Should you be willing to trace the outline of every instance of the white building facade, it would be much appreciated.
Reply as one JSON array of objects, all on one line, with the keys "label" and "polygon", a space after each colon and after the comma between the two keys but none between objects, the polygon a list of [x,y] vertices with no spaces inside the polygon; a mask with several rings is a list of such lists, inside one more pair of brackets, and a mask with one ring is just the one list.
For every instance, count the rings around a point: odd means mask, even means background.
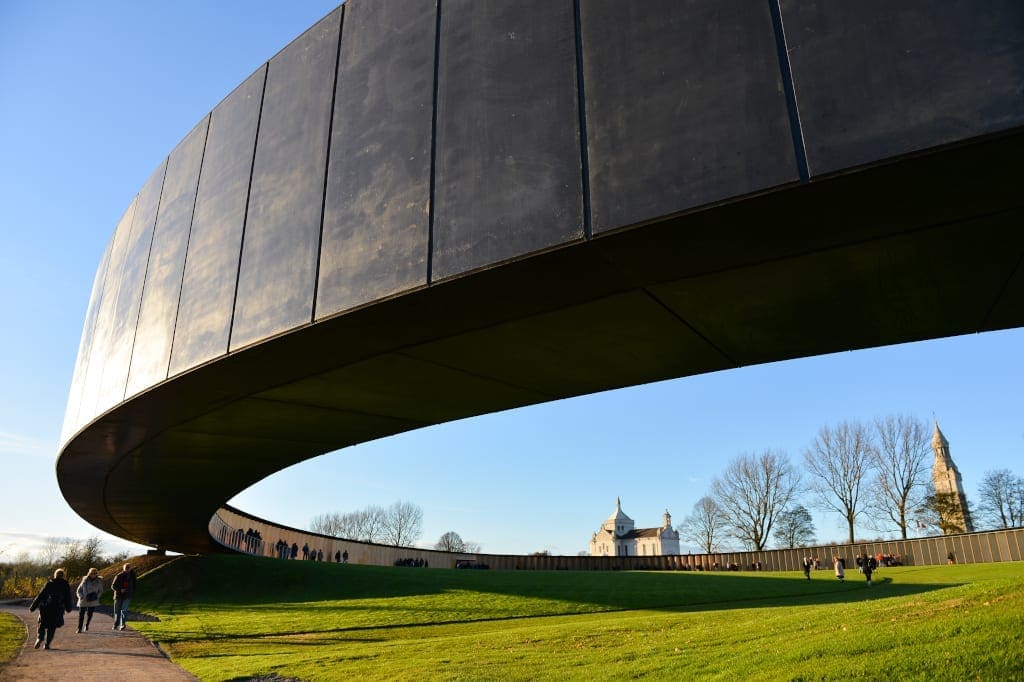
[{"label": "white building facade", "polygon": [[654,556],[679,554],[679,533],[672,527],[671,516],[667,509],[663,516],[663,526],[656,528],[636,528],[633,520],[621,510],[621,500],[617,498],[615,511],[603,522],[599,530],[593,534],[589,546],[589,555],[594,556]]}]

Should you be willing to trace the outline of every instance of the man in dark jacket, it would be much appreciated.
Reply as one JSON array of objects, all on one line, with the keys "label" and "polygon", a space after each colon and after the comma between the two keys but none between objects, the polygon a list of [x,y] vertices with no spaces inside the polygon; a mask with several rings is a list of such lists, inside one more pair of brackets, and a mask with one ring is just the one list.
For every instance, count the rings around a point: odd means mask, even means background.
[{"label": "man in dark jacket", "polygon": [[113,630],[124,630],[129,606],[136,590],[136,575],[130,564],[125,563],[122,571],[115,576],[111,585],[115,597]]},{"label": "man in dark jacket", "polygon": [[39,610],[37,639],[33,648],[37,649],[44,644],[49,651],[56,629],[64,625],[64,613],[71,613],[73,602],[72,592],[69,584],[62,569],[57,569],[54,574],[30,605],[30,611]]}]

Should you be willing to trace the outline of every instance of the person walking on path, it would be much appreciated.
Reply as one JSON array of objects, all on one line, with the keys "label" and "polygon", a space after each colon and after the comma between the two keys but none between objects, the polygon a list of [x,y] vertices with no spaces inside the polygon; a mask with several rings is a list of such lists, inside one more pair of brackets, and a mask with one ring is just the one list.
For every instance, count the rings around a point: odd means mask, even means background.
[{"label": "person walking on path", "polygon": [[77,633],[88,631],[95,609],[99,604],[100,597],[103,591],[102,577],[98,573],[97,568],[90,568],[86,576],[82,578],[76,590],[77,604],[79,611]]},{"label": "person walking on path", "polygon": [[57,628],[64,626],[64,613],[70,613],[72,609],[73,598],[70,586],[65,578],[64,569],[56,569],[53,576],[35,598],[29,608],[30,612],[39,609],[37,638],[33,648],[38,649],[42,645],[49,650]]},{"label": "person walking on path", "polygon": [[136,587],[136,575],[130,564],[125,563],[122,571],[115,576],[111,586],[115,596],[114,609],[114,622],[112,630],[124,630],[129,606],[131,601],[134,596]]}]

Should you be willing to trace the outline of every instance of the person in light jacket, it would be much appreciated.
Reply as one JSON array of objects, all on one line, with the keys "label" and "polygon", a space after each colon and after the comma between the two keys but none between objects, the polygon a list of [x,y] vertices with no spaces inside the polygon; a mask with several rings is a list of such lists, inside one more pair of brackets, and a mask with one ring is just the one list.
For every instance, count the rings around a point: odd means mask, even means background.
[{"label": "person in light jacket", "polygon": [[90,568],[86,576],[82,578],[76,590],[77,604],[79,611],[77,633],[88,631],[95,609],[99,604],[100,597],[103,591],[102,577],[98,573],[97,568]]},{"label": "person in light jacket", "polygon": [[834,569],[836,578],[840,581],[844,581],[845,574],[844,569],[844,562],[841,557],[835,556],[833,559]]},{"label": "person in light jacket", "polygon": [[56,629],[64,625],[64,612],[70,613],[72,609],[73,599],[70,586],[65,578],[64,569],[57,569],[53,576],[35,598],[29,608],[31,612],[39,609],[37,639],[33,648],[37,649],[43,644],[49,651]]}]

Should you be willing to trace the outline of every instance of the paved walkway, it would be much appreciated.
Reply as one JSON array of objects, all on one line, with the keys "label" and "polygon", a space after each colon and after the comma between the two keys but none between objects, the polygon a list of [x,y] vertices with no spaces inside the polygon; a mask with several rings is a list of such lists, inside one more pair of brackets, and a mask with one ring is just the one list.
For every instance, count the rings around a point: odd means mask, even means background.
[{"label": "paved walkway", "polygon": [[37,614],[30,612],[25,604],[0,604],[0,611],[11,613],[20,619],[27,627],[26,642],[19,654],[0,671],[0,676],[4,682],[54,680],[58,679],[155,682],[193,680],[197,679],[165,657],[159,649],[137,632],[129,628],[123,631],[112,631],[113,618],[97,611],[94,615],[89,632],[75,633],[78,615],[77,610],[65,615],[65,626],[58,629],[49,650],[33,648],[37,630]]}]

